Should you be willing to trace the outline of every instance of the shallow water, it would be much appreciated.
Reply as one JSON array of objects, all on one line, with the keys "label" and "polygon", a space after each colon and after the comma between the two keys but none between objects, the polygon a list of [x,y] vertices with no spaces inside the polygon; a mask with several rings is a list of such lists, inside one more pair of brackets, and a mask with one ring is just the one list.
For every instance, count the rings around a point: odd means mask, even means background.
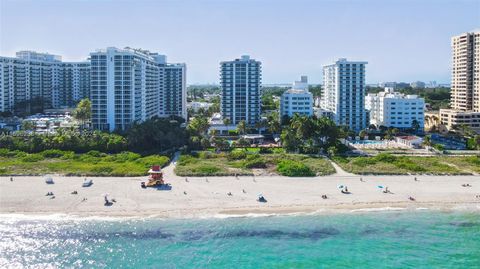
[{"label": "shallow water", "polygon": [[67,267],[80,268],[480,268],[480,214],[461,212],[446,213],[421,211],[423,212],[378,212],[306,216],[274,216],[268,217],[182,220],[138,219],[121,220],[45,218],[40,219],[4,217],[0,218],[0,268],[63,268]]}]

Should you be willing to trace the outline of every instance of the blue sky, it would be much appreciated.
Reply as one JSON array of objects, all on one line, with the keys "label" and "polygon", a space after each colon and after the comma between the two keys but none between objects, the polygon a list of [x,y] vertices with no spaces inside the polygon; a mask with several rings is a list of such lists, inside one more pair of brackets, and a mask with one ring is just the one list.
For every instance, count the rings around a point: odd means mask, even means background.
[{"label": "blue sky", "polygon": [[225,0],[159,1],[134,0],[100,1],[0,0],[0,56],[13,56],[16,51],[26,49],[63,55],[64,60],[81,60],[86,58],[91,51],[109,46],[142,48],[168,55],[169,62],[186,62],[188,70],[187,83],[218,83],[218,67],[220,61],[233,59],[245,53],[263,62],[263,83],[290,83],[305,73],[313,84],[322,81],[322,66],[340,57],[367,61],[367,82],[431,80],[448,83],[450,79],[450,36],[477,29],[480,25],[480,0],[457,0],[453,1],[435,0],[393,0],[307,1],[257,0],[229,1]]}]

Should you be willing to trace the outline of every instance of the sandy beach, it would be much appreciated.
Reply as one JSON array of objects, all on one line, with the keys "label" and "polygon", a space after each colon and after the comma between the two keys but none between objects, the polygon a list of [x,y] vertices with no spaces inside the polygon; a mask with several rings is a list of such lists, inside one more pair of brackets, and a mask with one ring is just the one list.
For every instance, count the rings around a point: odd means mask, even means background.
[{"label": "sandy beach", "polygon": [[[480,176],[416,176],[418,181],[413,180],[415,176],[360,176],[348,174],[342,171],[331,176],[308,178],[291,178],[279,176],[213,177],[191,177],[186,180],[173,174],[173,164],[164,169],[166,181],[172,185],[172,190],[159,190],[154,188],[142,189],[139,184],[148,177],[127,178],[119,177],[92,177],[94,184],[90,187],[82,187],[83,177],[52,176],[56,184],[46,184],[44,177],[16,176],[12,182],[9,177],[0,177],[0,214],[23,214],[32,215],[55,214],[66,214],[78,216],[148,216],[180,218],[256,214],[320,213],[325,212],[352,212],[380,210],[405,210],[432,209],[450,210],[455,209],[480,210]],[[110,206],[104,206],[104,194],[117,201]],[[338,185],[346,185],[352,194],[341,194]],[[263,194],[269,202],[261,203],[256,201],[259,193]],[[391,193],[383,193],[379,185],[390,188]],[[45,195],[47,192],[53,192],[55,199]],[[462,184],[470,184],[472,187],[463,187]],[[321,195],[327,195],[328,199],[323,199]],[[411,195],[416,201],[408,200]],[[76,195],[70,193],[77,190]]]}]

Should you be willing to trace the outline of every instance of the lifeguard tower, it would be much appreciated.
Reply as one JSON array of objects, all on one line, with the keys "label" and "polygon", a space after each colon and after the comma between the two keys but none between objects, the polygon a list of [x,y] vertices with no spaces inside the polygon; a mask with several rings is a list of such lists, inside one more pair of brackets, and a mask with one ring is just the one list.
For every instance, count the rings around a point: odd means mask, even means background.
[{"label": "lifeguard tower", "polygon": [[145,187],[150,187],[161,186],[165,184],[164,180],[163,179],[163,173],[161,170],[159,165],[155,165],[151,167],[148,172],[149,174],[148,182],[145,185]]}]

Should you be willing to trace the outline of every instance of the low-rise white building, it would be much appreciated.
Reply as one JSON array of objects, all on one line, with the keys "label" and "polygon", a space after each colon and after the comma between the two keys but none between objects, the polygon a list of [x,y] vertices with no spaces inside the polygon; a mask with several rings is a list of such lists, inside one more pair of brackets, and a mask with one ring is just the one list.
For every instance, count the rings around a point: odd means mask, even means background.
[{"label": "low-rise white building", "polygon": [[282,94],[280,102],[280,117],[287,116],[291,117],[295,114],[311,116],[313,115],[313,95],[308,90],[308,83],[307,76],[302,76],[300,81],[295,81],[293,87]]},{"label": "low-rise white building", "polygon": [[325,110],[321,108],[317,107],[314,107],[314,115],[318,118],[326,117],[330,119],[334,118],[333,117],[333,113],[331,111]]},{"label": "low-rise white building", "polygon": [[187,108],[191,108],[194,112],[198,112],[201,109],[205,109],[205,110],[209,109],[212,105],[212,103],[202,102],[190,102],[188,103],[187,104]]},{"label": "low-rise white building", "polygon": [[209,118],[209,122],[210,128],[209,126],[208,132],[211,132],[212,130],[216,130],[219,134],[226,135],[231,131],[235,131],[237,129],[236,125],[232,124],[228,124],[228,125],[224,123],[224,119],[220,113],[214,113],[210,119]]},{"label": "low-rise white building", "polygon": [[377,126],[393,127],[401,129],[405,129],[412,128],[412,124],[415,119],[419,125],[419,130],[423,130],[424,126],[424,99],[419,97],[416,95],[405,95],[387,87],[384,92],[381,92],[377,94],[368,94],[365,98],[365,108],[369,111],[370,117],[370,124],[374,124]]},{"label": "low-rise white building", "polygon": [[423,142],[423,139],[417,136],[399,136],[395,138],[395,140],[397,143],[405,145],[411,148],[420,148]]}]

